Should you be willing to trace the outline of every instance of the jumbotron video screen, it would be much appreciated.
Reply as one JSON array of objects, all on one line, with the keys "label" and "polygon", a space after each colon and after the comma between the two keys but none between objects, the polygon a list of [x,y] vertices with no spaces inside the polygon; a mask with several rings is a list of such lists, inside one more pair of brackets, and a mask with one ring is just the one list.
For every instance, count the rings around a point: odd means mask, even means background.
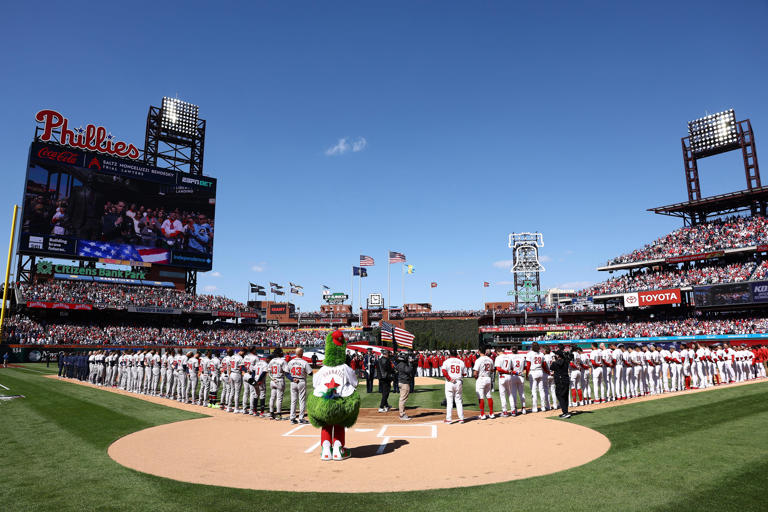
[{"label": "jumbotron video screen", "polygon": [[20,253],[65,258],[145,263],[210,271],[213,255],[216,179],[205,176],[195,176],[171,170],[152,167],[137,161],[119,159],[51,144],[32,143],[25,184],[20,245]]}]

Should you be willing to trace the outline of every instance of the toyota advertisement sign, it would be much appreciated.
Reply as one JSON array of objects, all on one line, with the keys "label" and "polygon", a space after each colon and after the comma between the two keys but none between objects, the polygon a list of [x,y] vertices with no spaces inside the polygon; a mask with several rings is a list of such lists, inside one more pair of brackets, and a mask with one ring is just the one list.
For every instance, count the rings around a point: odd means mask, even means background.
[{"label": "toyota advertisement sign", "polygon": [[681,293],[680,289],[668,289],[666,290],[648,291],[629,293],[624,294],[623,298],[624,302],[624,307],[641,307],[662,305],[677,304],[681,304]]}]

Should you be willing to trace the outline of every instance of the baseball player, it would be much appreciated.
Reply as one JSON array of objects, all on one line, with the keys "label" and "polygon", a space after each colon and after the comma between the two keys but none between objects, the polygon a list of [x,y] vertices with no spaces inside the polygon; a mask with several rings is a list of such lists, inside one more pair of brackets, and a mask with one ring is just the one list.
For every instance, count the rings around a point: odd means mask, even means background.
[{"label": "baseball player", "polygon": [[496,358],[494,362],[499,381],[499,391],[501,402],[502,411],[500,414],[501,417],[509,417],[508,404],[513,413],[515,413],[515,408],[513,404],[512,391],[512,384],[511,380],[512,374],[512,361],[510,355],[501,353]]},{"label": "baseball player", "polygon": [[616,363],[614,356],[615,345],[611,343],[607,349],[602,342],[599,347],[602,351],[602,355],[604,364],[604,379],[606,387],[606,401],[615,401],[617,398],[615,371],[616,371]]},{"label": "baseball player", "polygon": [[221,361],[218,357],[215,352],[211,352],[209,355],[208,367],[210,371],[210,379],[206,395],[203,398],[203,404],[212,407],[214,406],[218,396],[218,386],[220,379],[221,365]]},{"label": "baseball player", "polygon": [[153,353],[150,349],[144,352],[144,366],[142,388],[142,393],[146,395],[150,393],[151,384],[152,376],[152,369]]},{"label": "baseball player", "polygon": [[532,400],[532,412],[538,412],[538,399],[540,398],[542,405],[542,410],[547,410],[549,388],[544,386],[544,377],[548,370],[542,354],[539,349],[539,344],[535,342],[531,345],[531,349],[526,356],[526,363],[525,370],[526,378],[530,379]]},{"label": "baseball player", "polygon": [[[554,376],[551,371],[545,375],[545,380],[544,385],[548,392],[548,400],[546,404],[548,409],[552,409],[559,408],[555,391],[555,385]],[[551,368],[552,363],[556,360],[554,354],[549,346],[543,346],[544,361],[548,369]]]},{"label": "baseball player", "polygon": [[595,400],[598,404],[604,402],[606,397],[605,392],[604,369],[603,352],[597,343],[592,343],[592,348],[589,355],[589,359],[592,370],[592,376]]},{"label": "baseball player", "polygon": [[452,417],[453,407],[455,403],[459,420],[458,423],[464,423],[463,404],[462,394],[463,390],[463,382],[462,377],[464,369],[464,364],[462,360],[457,357],[457,351],[451,348],[450,355],[442,364],[441,369],[442,374],[445,379],[445,394],[447,403],[447,407],[445,423],[449,424],[453,422]]},{"label": "baseball player", "polygon": [[188,356],[184,354],[180,349],[176,357],[177,361],[177,371],[175,377],[177,384],[177,401],[184,402],[187,400],[187,391],[188,371],[187,364]]},{"label": "baseball player", "polygon": [[511,364],[511,375],[510,379],[512,395],[512,415],[515,416],[518,414],[518,404],[520,407],[522,415],[527,413],[525,400],[524,385],[524,374],[526,363],[526,358],[524,354],[519,354],[517,346],[513,346],[512,351],[512,355],[509,356]]},{"label": "baseball player", "polygon": [[282,403],[285,386],[286,363],[283,355],[282,348],[273,349],[272,358],[268,364],[268,371],[270,378],[270,391],[269,410],[270,418],[274,420],[282,420]]},{"label": "baseball player", "polygon": [[[491,373],[493,366],[493,361],[490,357],[492,351],[488,348],[485,353],[475,361],[473,368],[473,375],[476,380],[476,391],[479,401],[480,413],[480,419],[483,420],[496,418],[493,412],[493,402],[491,386]],[[485,415],[485,401],[487,398],[489,409],[489,416]]]},{"label": "baseball player", "polygon": [[581,363],[581,375],[582,387],[584,399],[585,404],[592,403],[592,393],[591,388],[589,384],[589,376],[591,365],[589,355],[583,351],[579,351]]},{"label": "baseball player", "polygon": [[219,400],[221,410],[225,410],[227,406],[226,405],[231,391],[230,380],[230,355],[223,350],[220,362],[221,396]]},{"label": "baseball player", "polygon": [[251,369],[253,364],[257,358],[255,354],[255,348],[251,347],[243,357],[243,366],[244,370],[243,379],[243,387],[242,408],[243,414],[251,414],[250,405],[252,401],[252,395],[255,389],[251,379],[245,380],[246,374],[251,374]]},{"label": "baseball player", "polygon": [[[303,348],[297,348],[295,352],[295,357],[288,362],[287,367],[287,372],[291,380],[290,389],[291,402],[289,418],[292,424],[302,423],[300,424],[308,423],[304,418],[306,411],[306,402],[307,394],[306,390],[307,376],[311,372],[311,368],[307,362],[303,359]],[[299,412],[298,416],[296,415],[297,401],[299,406]]]},{"label": "baseball player", "polygon": [[184,402],[188,403],[192,403],[196,395],[197,389],[199,369],[199,360],[195,352],[189,352],[187,356],[187,361],[186,365],[187,369],[188,380],[185,390]]},{"label": "baseball player", "polygon": [[208,406],[207,401],[210,385],[211,370],[209,365],[211,352],[210,350],[206,353],[201,353],[199,357],[200,388],[198,394],[192,397],[197,405]]},{"label": "baseball player", "polygon": [[576,347],[573,351],[573,356],[569,364],[570,370],[570,375],[571,395],[572,401],[569,405],[571,406],[584,405],[583,399],[581,363],[581,354],[582,350],[580,347]]},{"label": "baseball player", "polygon": [[172,399],[173,397],[174,382],[173,381],[175,375],[176,363],[175,358],[176,350],[172,348],[166,356],[166,364],[165,387],[165,398]]},{"label": "baseball player", "polygon": [[670,390],[669,379],[671,364],[671,352],[668,348],[662,347],[659,351],[660,362],[661,366],[660,376],[661,384],[661,392],[667,392]]},{"label": "baseball player", "polygon": [[228,412],[239,413],[243,412],[238,408],[242,381],[242,375],[244,368],[244,351],[239,351],[235,354],[230,348],[230,359],[229,363],[230,369],[230,387],[231,391],[228,397],[228,409],[227,407]]},{"label": "baseball player", "polygon": [[[251,400],[250,407],[252,415],[265,416],[266,382],[266,378],[268,371],[268,364],[259,357],[258,357],[252,364],[253,385],[255,389],[251,396]],[[256,411],[258,406],[258,414]]]},{"label": "baseball player", "polygon": [[151,369],[152,373],[151,380],[151,392],[152,396],[158,396],[159,394],[158,387],[160,379],[161,371],[161,357],[156,350],[151,350]]}]

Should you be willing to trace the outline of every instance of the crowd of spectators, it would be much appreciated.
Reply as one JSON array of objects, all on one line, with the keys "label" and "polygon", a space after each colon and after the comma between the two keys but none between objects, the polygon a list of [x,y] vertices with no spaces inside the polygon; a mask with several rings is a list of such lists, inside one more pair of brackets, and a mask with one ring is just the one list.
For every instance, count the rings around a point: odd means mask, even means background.
[{"label": "crowd of spectators", "polygon": [[768,243],[768,221],[763,217],[759,216],[749,217],[733,216],[693,226],[687,226],[674,231],[641,248],[609,260],[607,264],[612,265],[703,253],[720,250],[745,247]]},{"label": "crowd of spectators", "polygon": [[70,235],[87,240],[121,243],[147,247],[157,247],[211,253],[213,245],[214,220],[202,212],[189,211],[163,206],[152,207],[120,200],[112,201],[102,199],[100,193],[86,186],[75,190],[71,198],[55,199],[46,195],[36,195],[28,199],[23,222],[24,230],[33,233],[60,235]]},{"label": "crowd of spectators", "polygon": [[757,265],[755,262],[745,262],[722,266],[714,265],[663,271],[657,271],[647,270],[615,277],[580,291],[580,296],[590,296],[670,288],[680,288],[695,285],[730,283],[744,281],[750,279]]},{"label": "crowd of spectators", "polygon": [[8,318],[5,330],[7,342],[13,344],[64,344],[138,346],[146,345],[183,346],[234,346],[245,347],[249,346],[272,347],[322,347],[328,330],[314,330],[276,329],[260,330],[228,324],[195,328],[187,327],[170,327],[138,326],[126,324],[116,324],[104,325],[93,323],[79,323],[65,321],[47,324],[32,319],[24,315],[16,315]]},{"label": "crowd of spectators", "polygon": [[694,317],[682,319],[632,322],[604,322],[587,324],[585,329],[568,332],[553,332],[549,334],[526,339],[541,341],[565,339],[584,339],[638,337],[680,336],[704,335],[745,334],[755,334],[768,332],[768,318],[714,318],[710,319]]},{"label": "crowd of spectators", "polygon": [[245,304],[223,296],[202,294],[194,295],[171,288],[74,281],[53,280],[37,283],[19,283],[17,286],[24,301],[64,302],[82,304],[91,304],[97,308],[114,309],[123,309],[128,306],[143,307],[156,307],[180,309],[187,312],[195,310],[223,311],[234,312],[250,310]]}]

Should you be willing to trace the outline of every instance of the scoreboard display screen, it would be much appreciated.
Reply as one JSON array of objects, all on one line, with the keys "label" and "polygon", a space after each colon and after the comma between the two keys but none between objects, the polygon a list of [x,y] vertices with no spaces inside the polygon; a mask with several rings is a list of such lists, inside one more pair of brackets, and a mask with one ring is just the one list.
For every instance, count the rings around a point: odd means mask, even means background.
[{"label": "scoreboard display screen", "polygon": [[25,184],[19,246],[19,253],[62,258],[140,264],[166,265],[205,271],[212,268],[215,225],[216,179],[153,167],[141,162],[116,158],[53,144],[36,142],[31,145]]}]

